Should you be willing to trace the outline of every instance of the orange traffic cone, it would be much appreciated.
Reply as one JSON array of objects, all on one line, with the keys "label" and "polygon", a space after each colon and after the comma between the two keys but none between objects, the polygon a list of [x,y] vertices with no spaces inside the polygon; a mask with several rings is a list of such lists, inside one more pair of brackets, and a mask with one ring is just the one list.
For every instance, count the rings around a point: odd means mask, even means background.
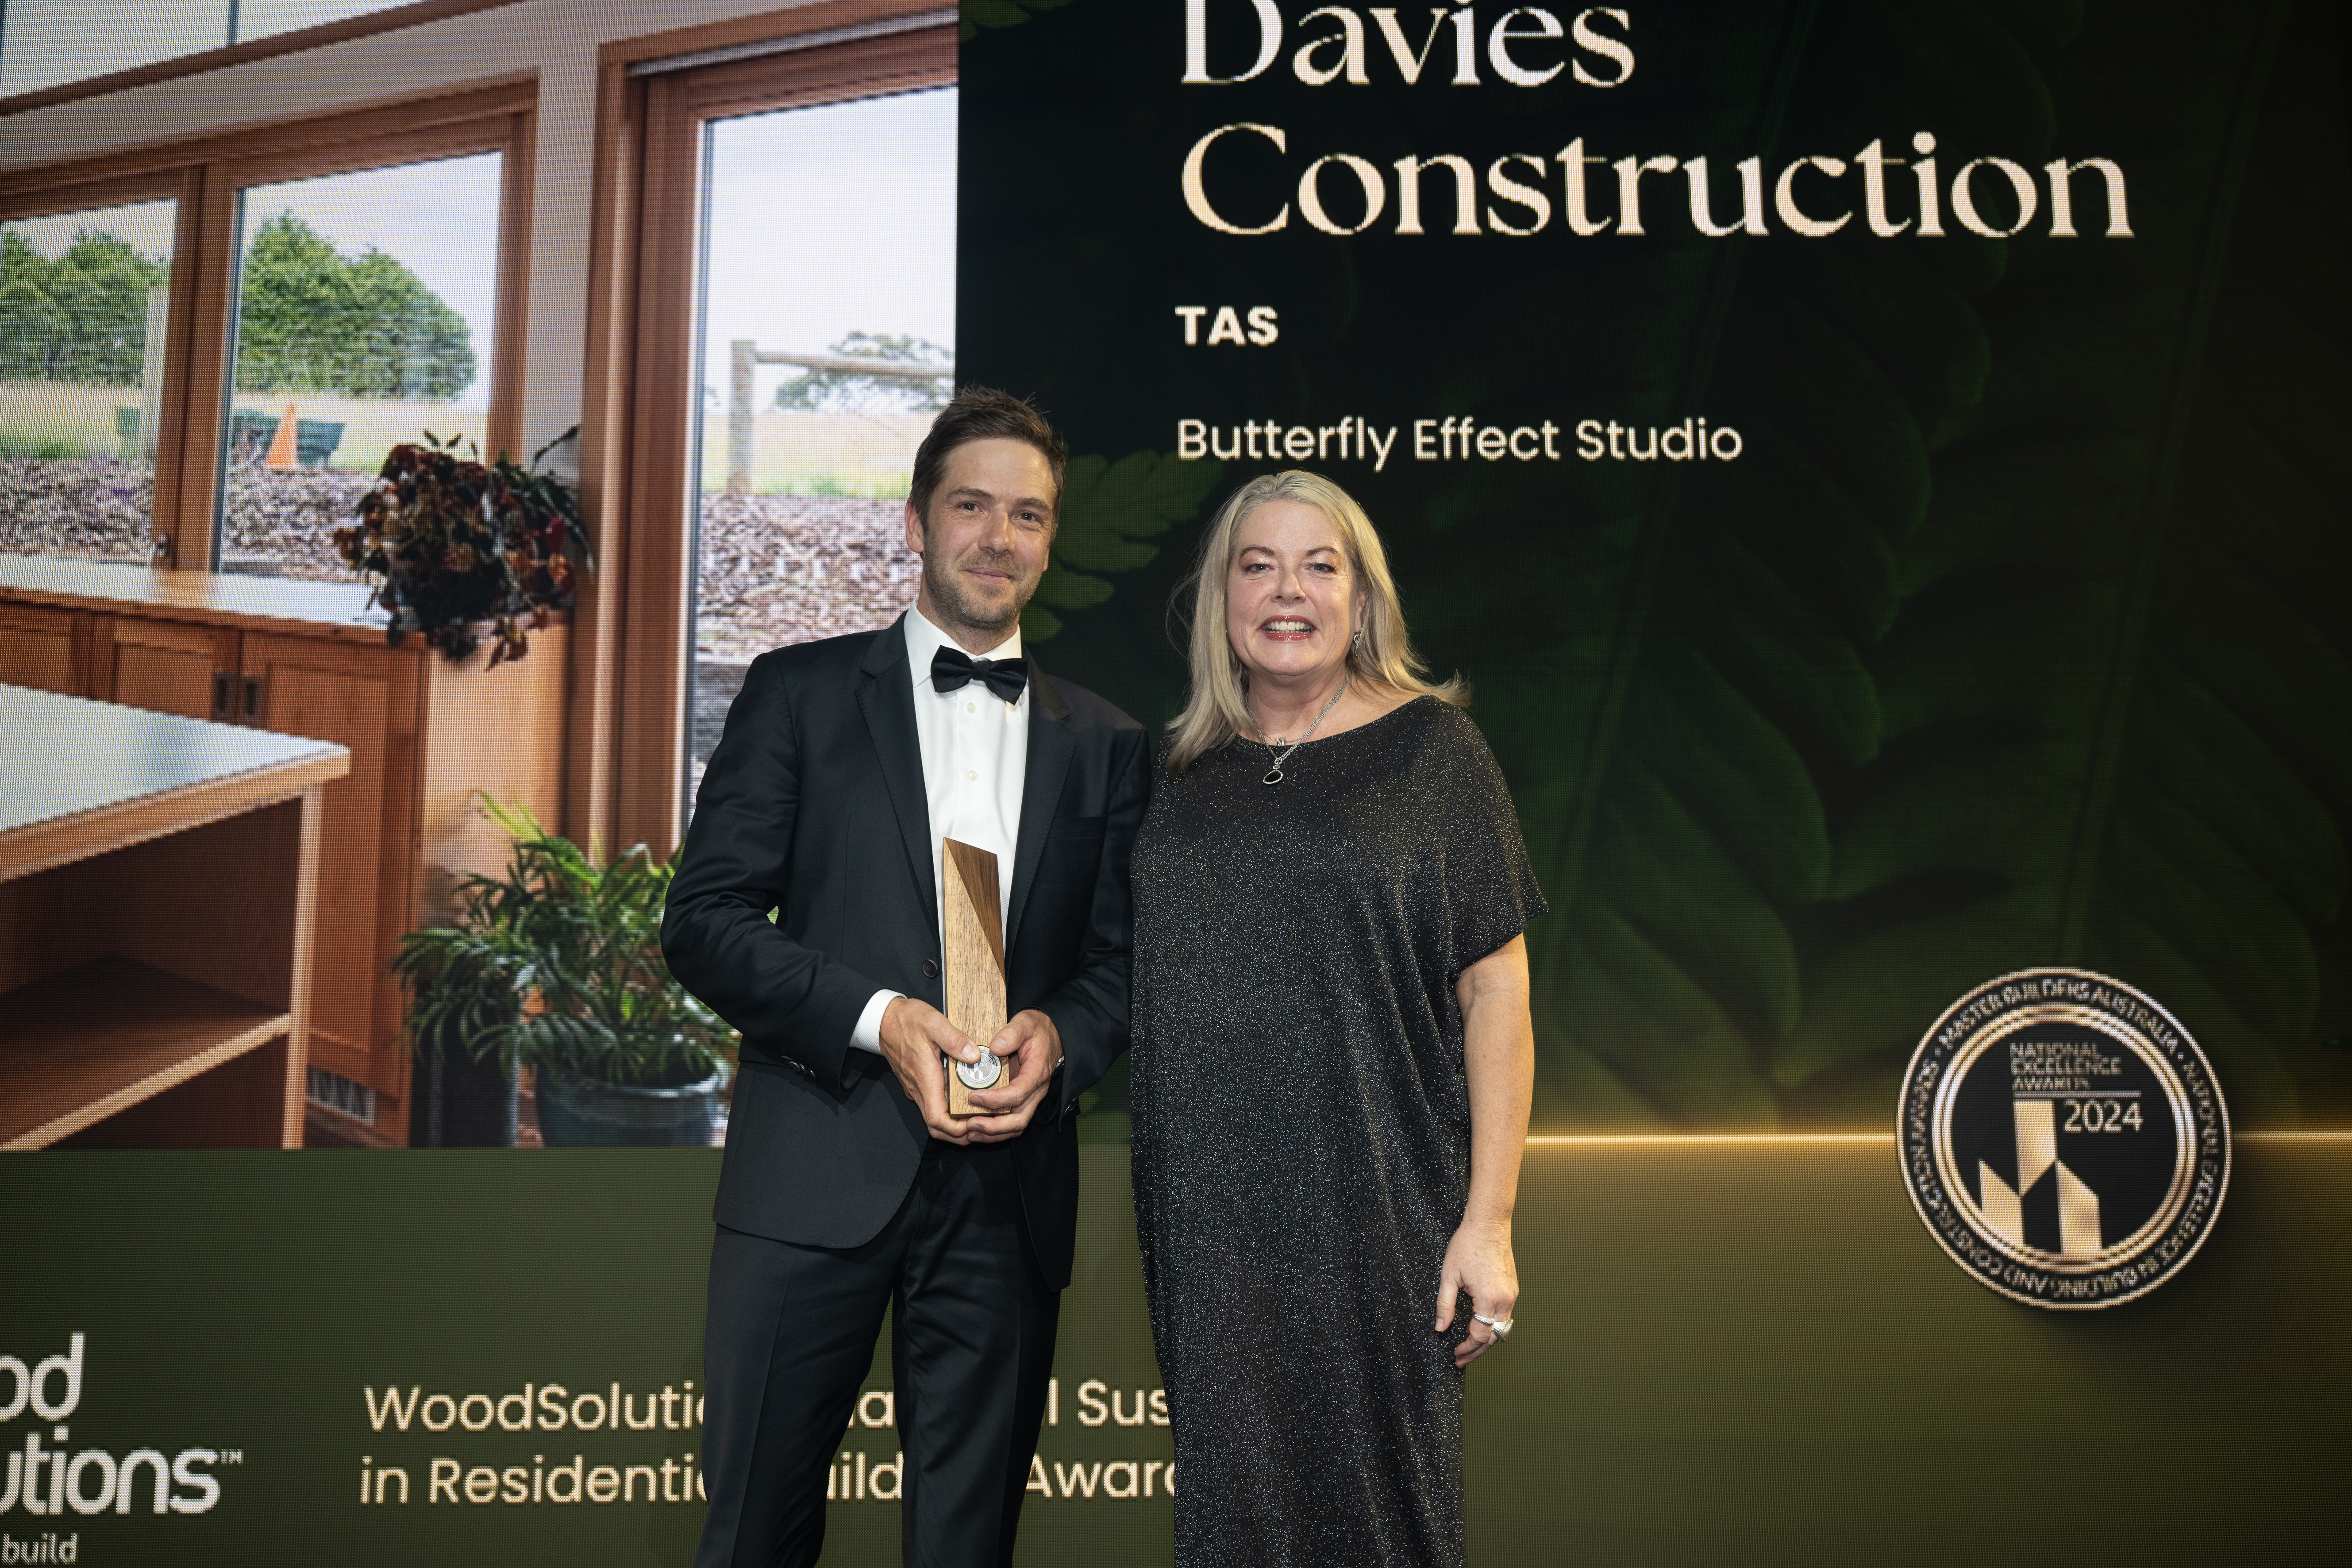
[{"label": "orange traffic cone", "polygon": [[295,405],[289,402],[278,425],[266,458],[266,467],[277,471],[289,471],[298,468],[296,434],[297,421]]}]

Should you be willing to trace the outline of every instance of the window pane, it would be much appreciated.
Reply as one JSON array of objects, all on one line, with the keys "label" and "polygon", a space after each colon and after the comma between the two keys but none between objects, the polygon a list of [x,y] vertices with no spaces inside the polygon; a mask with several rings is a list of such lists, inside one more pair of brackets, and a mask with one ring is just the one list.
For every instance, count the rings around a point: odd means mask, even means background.
[{"label": "window pane", "polygon": [[389,8],[409,0],[5,0],[0,6],[0,96],[30,91]]},{"label": "window pane", "polygon": [[242,194],[237,319],[223,450],[219,547],[221,570],[331,580],[351,578],[331,545],[393,446],[433,437],[485,437],[496,298],[501,153],[484,154],[250,188]]},{"label": "window pane", "polygon": [[230,0],[7,0],[0,8],[0,96],[26,92],[225,46],[229,40]]},{"label": "window pane", "polygon": [[404,4],[411,0],[240,0],[235,18],[236,43],[338,20]]},{"label": "window pane", "polygon": [[147,562],[151,557],[155,434],[162,397],[165,326],[176,203],[168,200],[0,224],[0,551]]},{"label": "window pane", "polygon": [[[695,537],[698,551],[687,806],[751,658],[768,647],[882,626],[916,600],[920,563],[904,546],[903,507],[914,453],[950,384],[920,371],[951,371],[955,322],[957,90],[946,89],[717,121],[710,128],[703,300]],[[757,353],[874,359],[881,369],[917,375],[845,374],[737,356],[739,345]]]}]

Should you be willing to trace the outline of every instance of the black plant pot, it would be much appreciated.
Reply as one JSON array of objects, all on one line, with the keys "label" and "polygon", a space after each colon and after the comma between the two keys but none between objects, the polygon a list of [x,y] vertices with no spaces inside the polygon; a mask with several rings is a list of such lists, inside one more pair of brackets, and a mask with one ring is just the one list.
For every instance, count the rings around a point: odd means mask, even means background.
[{"label": "black plant pot", "polygon": [[719,1093],[728,1077],[723,1068],[699,1082],[677,1088],[613,1084],[588,1078],[541,1071],[537,1079],[537,1108],[541,1136],[548,1146],[708,1146],[714,1142],[723,1116]]},{"label": "black plant pot", "polygon": [[413,1081],[410,1142],[418,1147],[512,1147],[518,1136],[519,1087],[517,1077],[504,1070],[497,1056],[479,1060],[446,1026],[421,1047]]}]

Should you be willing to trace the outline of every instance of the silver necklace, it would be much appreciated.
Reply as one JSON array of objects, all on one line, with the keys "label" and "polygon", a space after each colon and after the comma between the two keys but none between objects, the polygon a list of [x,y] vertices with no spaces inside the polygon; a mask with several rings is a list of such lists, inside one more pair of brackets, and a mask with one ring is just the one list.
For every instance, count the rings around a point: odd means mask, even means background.
[{"label": "silver necklace", "polygon": [[[1266,745],[1273,764],[1260,781],[1266,785],[1276,785],[1285,781],[1284,764],[1296,749],[1308,740],[1349,687],[1345,677],[1298,742],[1286,744],[1286,737],[1276,737],[1268,742],[1262,728],[1252,716],[1253,727],[1257,728],[1262,744]],[[1284,748],[1278,752],[1275,750],[1278,746]]]}]

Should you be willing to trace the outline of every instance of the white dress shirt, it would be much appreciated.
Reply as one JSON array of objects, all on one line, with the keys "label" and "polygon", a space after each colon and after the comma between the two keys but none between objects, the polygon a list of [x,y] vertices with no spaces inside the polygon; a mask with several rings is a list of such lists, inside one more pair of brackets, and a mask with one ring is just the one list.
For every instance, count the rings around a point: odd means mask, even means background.
[{"label": "white dress shirt", "polygon": [[[1012,868],[1024,798],[1030,695],[1025,684],[1017,701],[1004,702],[977,679],[951,692],[938,692],[931,680],[932,658],[940,647],[961,647],[912,607],[903,619],[916,726],[928,805],[932,870],[942,897],[940,841],[950,837],[997,855],[1000,924],[1008,919]],[[880,989],[870,998],[853,1032],[852,1045],[878,1054],[880,1021],[888,1002],[901,993]],[[1018,629],[1009,639],[981,657],[998,660],[1023,657]]]}]

